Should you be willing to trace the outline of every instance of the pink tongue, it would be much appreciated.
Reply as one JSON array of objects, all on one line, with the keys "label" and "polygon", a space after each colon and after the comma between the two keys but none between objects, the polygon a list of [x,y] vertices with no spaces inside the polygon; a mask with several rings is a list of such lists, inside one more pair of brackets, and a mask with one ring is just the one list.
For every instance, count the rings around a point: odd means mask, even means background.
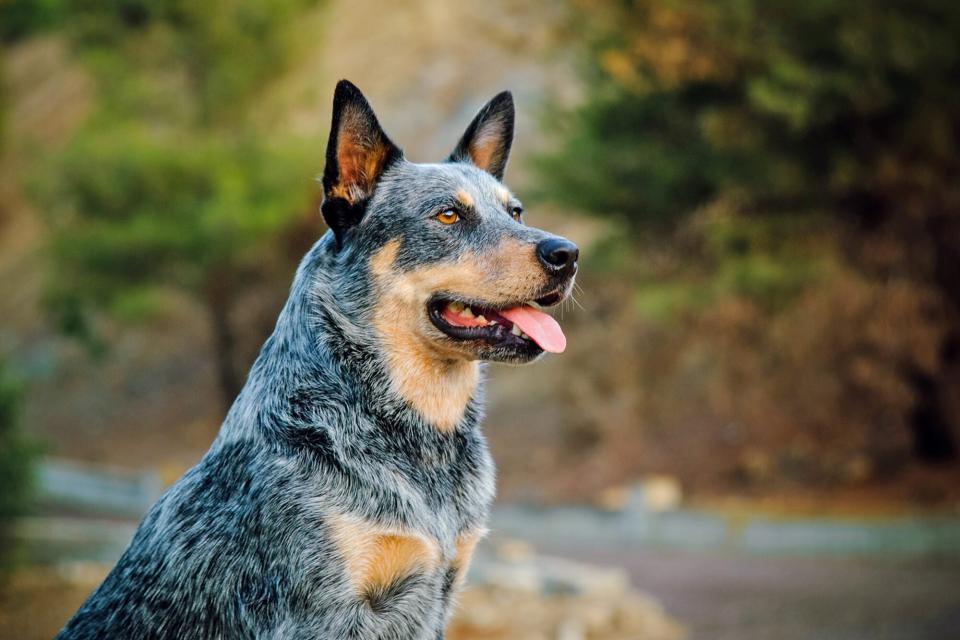
[{"label": "pink tongue", "polygon": [[498,313],[512,322],[528,335],[543,349],[548,352],[559,353],[563,352],[566,346],[566,339],[559,324],[550,316],[529,306],[520,306],[499,311]]}]

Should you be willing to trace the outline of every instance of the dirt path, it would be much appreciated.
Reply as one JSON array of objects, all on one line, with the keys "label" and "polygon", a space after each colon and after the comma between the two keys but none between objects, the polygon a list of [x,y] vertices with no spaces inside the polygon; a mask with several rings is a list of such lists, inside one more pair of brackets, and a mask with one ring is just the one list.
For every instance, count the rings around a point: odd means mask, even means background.
[{"label": "dirt path", "polygon": [[668,613],[682,621],[691,632],[690,640],[945,640],[960,638],[960,562],[923,559],[850,558],[826,556],[811,558],[729,555],[673,551],[600,549],[538,544],[539,551],[627,569],[635,583],[661,601]]}]

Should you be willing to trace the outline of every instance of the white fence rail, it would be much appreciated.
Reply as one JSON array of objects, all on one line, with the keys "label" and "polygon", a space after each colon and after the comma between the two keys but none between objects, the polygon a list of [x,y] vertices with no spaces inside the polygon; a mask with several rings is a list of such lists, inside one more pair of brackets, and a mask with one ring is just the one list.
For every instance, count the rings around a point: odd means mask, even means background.
[{"label": "white fence rail", "polygon": [[161,494],[162,486],[159,476],[154,472],[136,472],[55,459],[46,459],[39,466],[37,480],[38,497],[41,505],[46,510],[52,509],[89,514],[139,519]]}]

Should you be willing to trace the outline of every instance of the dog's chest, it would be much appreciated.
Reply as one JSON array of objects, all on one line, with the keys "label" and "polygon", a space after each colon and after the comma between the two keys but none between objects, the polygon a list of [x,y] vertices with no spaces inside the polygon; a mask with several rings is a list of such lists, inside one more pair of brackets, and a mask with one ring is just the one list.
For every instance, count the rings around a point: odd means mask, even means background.
[{"label": "dog's chest", "polygon": [[459,471],[451,473],[445,464],[428,471],[425,465],[418,468],[419,473],[399,473],[397,469],[380,468],[375,497],[359,511],[332,511],[325,518],[336,565],[349,599],[359,603],[374,617],[402,614],[406,618],[435,619],[462,583],[477,544],[484,534],[487,512],[493,491],[493,471],[486,450],[480,448],[458,459]]},{"label": "dog's chest", "polygon": [[468,567],[475,547],[485,532],[479,525],[459,532],[452,541],[443,541],[408,529],[388,528],[352,517],[341,516],[332,519],[331,528],[333,542],[347,582],[354,596],[375,608],[401,596],[403,590],[418,590],[439,598],[445,597],[460,584]]},{"label": "dog's chest", "polygon": [[[492,492],[492,472],[462,476],[457,483],[440,485],[449,493],[443,500],[430,499],[423,491],[424,485],[406,484],[406,489],[396,494],[391,491],[380,495],[376,512],[383,514],[393,512],[393,517],[377,518],[351,513],[329,517],[327,521],[337,555],[347,581],[355,596],[373,605],[397,594],[399,584],[444,598],[459,586],[468,567],[475,547],[485,533],[486,515]],[[405,506],[396,511],[387,506],[396,500]],[[383,499],[391,494],[393,499]]]}]

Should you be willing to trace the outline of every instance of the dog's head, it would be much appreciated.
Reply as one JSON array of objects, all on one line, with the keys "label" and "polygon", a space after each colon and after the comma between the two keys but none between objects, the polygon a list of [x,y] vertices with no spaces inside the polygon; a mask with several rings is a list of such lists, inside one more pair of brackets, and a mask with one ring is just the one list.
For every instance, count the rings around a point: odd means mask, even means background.
[{"label": "dog's head", "polygon": [[342,273],[340,287],[350,291],[338,301],[370,323],[391,351],[409,357],[527,363],[546,351],[559,352],[565,348],[565,338],[556,321],[541,310],[564,300],[570,293],[577,269],[578,249],[571,241],[525,225],[522,205],[501,182],[513,137],[514,109],[510,93],[500,93],[480,110],[447,160],[437,164],[414,164],[404,159],[402,151],[385,135],[365,98],[353,84],[341,80],[335,91],[333,119],[323,180],[323,217],[332,231]]}]

